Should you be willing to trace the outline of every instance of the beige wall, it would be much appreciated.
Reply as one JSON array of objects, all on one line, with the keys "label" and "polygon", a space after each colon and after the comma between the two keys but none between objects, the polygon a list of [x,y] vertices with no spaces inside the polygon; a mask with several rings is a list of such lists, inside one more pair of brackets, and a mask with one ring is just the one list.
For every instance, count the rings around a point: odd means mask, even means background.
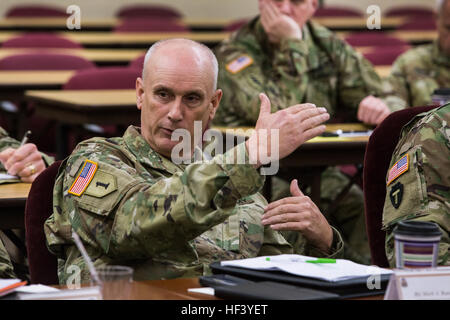
[{"label": "beige wall", "polygon": [[[133,1],[125,0],[27,0],[0,0],[0,16],[3,16],[9,8],[15,5],[35,3],[36,4],[49,4],[66,8],[73,3],[81,7],[82,18],[102,18],[113,17],[116,12],[121,6],[132,3],[162,3],[173,6],[181,11],[186,17],[201,18],[205,17],[210,18],[238,18],[254,16],[257,12],[257,0],[155,0],[137,0]],[[433,7],[436,0],[335,0],[324,0],[327,4],[347,6],[351,6],[359,9],[364,13],[369,5],[375,4],[379,5],[382,11],[388,8],[399,5],[420,5],[426,7]]]}]

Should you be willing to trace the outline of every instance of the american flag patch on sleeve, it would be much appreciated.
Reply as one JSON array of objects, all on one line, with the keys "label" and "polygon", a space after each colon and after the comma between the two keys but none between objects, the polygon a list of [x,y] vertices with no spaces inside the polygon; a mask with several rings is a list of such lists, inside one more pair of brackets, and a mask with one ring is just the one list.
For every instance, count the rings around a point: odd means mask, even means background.
[{"label": "american flag patch on sleeve", "polygon": [[387,185],[388,185],[397,178],[404,173],[408,171],[409,167],[409,156],[410,155],[406,154],[401,158],[393,165],[389,171],[388,176],[388,180]]},{"label": "american flag patch on sleeve", "polygon": [[79,174],[73,183],[71,187],[68,192],[73,195],[80,196],[85,190],[91,181],[97,169],[98,165],[97,163],[90,160],[85,160],[85,161],[84,165]]},{"label": "american flag patch on sleeve", "polygon": [[234,74],[239,72],[253,63],[253,59],[250,56],[246,55],[242,55],[229,63],[226,65],[226,69],[231,73]]}]

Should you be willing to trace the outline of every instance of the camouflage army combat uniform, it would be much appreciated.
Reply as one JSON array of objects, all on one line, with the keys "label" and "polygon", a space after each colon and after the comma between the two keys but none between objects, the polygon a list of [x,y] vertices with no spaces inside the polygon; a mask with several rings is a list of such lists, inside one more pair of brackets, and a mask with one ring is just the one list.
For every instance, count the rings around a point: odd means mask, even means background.
[{"label": "camouflage army combat uniform", "polygon": [[408,51],[400,56],[393,64],[390,75],[387,82],[388,90],[390,94],[386,99],[396,110],[412,106],[422,106],[430,104],[432,101],[431,97],[435,89],[442,88],[450,88],[450,56],[446,55],[439,49],[438,42],[436,41],[432,44],[419,46]]},{"label": "camouflage army combat uniform", "polygon": [[5,248],[1,239],[0,240],[0,279],[11,278],[16,278],[16,275],[15,275],[13,266],[8,253]]},{"label": "camouflage army combat uniform", "polygon": [[[219,86],[224,92],[223,98],[214,119],[216,125],[238,126],[255,125],[259,112],[260,101],[257,94],[264,91],[271,100],[273,112],[295,104],[304,103],[313,103],[319,107],[325,107],[336,122],[355,122],[359,102],[369,95],[379,96],[383,93],[381,81],[370,63],[327,29],[309,21],[302,30],[303,40],[285,39],[281,41],[279,48],[275,48],[271,45],[259,19],[259,17],[250,22],[215,49],[220,64],[219,79]],[[352,187],[349,193],[338,207],[332,223],[341,231],[348,251],[347,258],[364,263],[370,263],[370,253],[365,228],[363,196],[362,191],[356,187]],[[320,209],[326,212],[327,205],[334,200],[349,180],[335,168],[329,168],[322,174],[321,204]],[[278,179],[274,179],[274,194],[287,194],[289,189],[286,183],[283,187]]]},{"label": "camouflage army combat uniform", "polygon": [[393,230],[399,220],[431,221],[437,223],[441,229],[442,235],[439,251],[438,264],[443,265],[449,265],[450,231],[450,103],[439,108],[426,113],[419,114],[403,128],[400,139],[394,151],[389,168],[396,166],[398,161],[407,164],[406,170],[401,170],[389,177],[389,170],[386,177],[387,185],[387,190],[383,214],[383,228],[386,232],[386,255],[391,266],[395,267],[395,256]]},{"label": "camouflage army combat uniform", "polygon": [[[222,155],[215,156],[209,163],[198,162],[188,165],[176,165],[150,148],[137,127],[130,126],[122,138],[95,138],[81,142],[61,167],[54,189],[54,212],[44,224],[48,248],[58,256],[59,281],[64,284],[78,267],[81,272],[82,283],[88,281],[90,277],[82,257],[71,238],[72,229],[80,236],[94,265],[116,264],[133,266],[136,279],[157,279],[198,276],[209,272],[209,264],[214,261],[293,252],[317,256],[324,254],[308,246],[303,236],[295,249],[277,232],[262,226],[260,217],[267,202],[257,192],[265,180],[250,164],[232,165],[234,161],[233,150],[246,153],[245,145],[241,144]],[[74,189],[81,177],[85,176],[87,163],[98,167],[85,191]],[[343,250],[343,243],[338,232],[334,230],[332,256],[340,255]]]}]

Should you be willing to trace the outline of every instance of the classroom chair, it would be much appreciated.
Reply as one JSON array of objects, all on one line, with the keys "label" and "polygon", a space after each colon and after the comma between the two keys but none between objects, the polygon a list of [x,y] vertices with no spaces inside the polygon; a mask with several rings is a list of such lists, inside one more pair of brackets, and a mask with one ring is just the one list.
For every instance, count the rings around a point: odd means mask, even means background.
[{"label": "classroom chair", "polygon": [[125,19],[114,28],[113,32],[189,32],[190,30],[187,26],[180,22],[175,20],[160,18],[146,18],[140,17],[138,18]]},{"label": "classroom chair", "polygon": [[409,122],[414,116],[422,112],[426,112],[438,106],[435,105],[420,107],[412,107],[395,112],[391,114],[380,124],[376,128],[371,135],[365,151],[363,178],[363,187],[365,211],[367,233],[372,257],[372,263],[381,267],[389,267],[385,252],[385,238],[386,234],[382,227],[382,216],[386,193],[386,174],[388,170],[393,151],[398,142],[401,130],[405,124]]},{"label": "classroom chair", "polygon": [[383,65],[392,65],[395,60],[403,53],[407,51],[411,47],[407,46],[395,46],[393,47],[377,47],[374,51],[365,53],[363,55],[366,59],[370,61],[374,66]]},{"label": "classroom chair", "polygon": [[[122,67],[105,67],[83,70],[81,70],[74,74],[63,86],[63,90],[91,90],[114,89],[135,89],[136,83],[136,79],[141,76],[142,69]],[[71,137],[69,143],[69,149],[73,149],[78,142],[96,136],[105,136],[109,137],[122,135],[125,128],[113,125],[104,125],[100,126],[95,124],[86,124],[81,127],[75,129]],[[135,125],[139,125],[139,121],[133,124]]]},{"label": "classroom chair", "polygon": [[47,248],[43,224],[53,211],[53,187],[62,160],[55,162],[39,175],[32,184],[26,203],[25,214],[25,233],[27,253],[31,284],[35,284],[54,285],[59,283],[57,273],[57,259]]},{"label": "classroom chair", "polygon": [[138,69],[142,71],[145,58],[145,53],[137,58],[129,62],[128,66],[130,68]]},{"label": "classroom chair", "polygon": [[5,17],[14,17],[18,18],[23,17],[67,17],[68,15],[65,9],[63,8],[46,5],[18,5],[9,9],[5,15]]},{"label": "classroom chair", "polygon": [[397,6],[386,10],[384,14],[384,16],[389,17],[423,17],[433,17],[434,13],[432,9],[424,7],[416,6],[412,5],[408,5],[406,6]]},{"label": "classroom chair", "polygon": [[137,4],[133,5],[124,6],[116,13],[116,17],[123,18],[151,17],[168,18],[173,18],[177,19],[182,17],[182,14],[176,9],[172,7],[160,4],[147,5],[143,4]]},{"label": "classroom chair", "polygon": [[79,49],[83,48],[82,45],[69,39],[58,36],[54,34],[48,33],[28,33],[15,37],[11,38],[3,42],[1,46],[3,48],[62,48]]},{"label": "classroom chair", "polygon": [[223,31],[227,32],[231,32],[235,31],[239,29],[247,23],[249,22],[249,19],[240,19],[234,21],[223,28]]},{"label": "classroom chair", "polygon": [[409,46],[409,43],[407,41],[400,39],[396,37],[390,36],[382,32],[374,31],[368,32],[355,32],[351,33],[344,38],[347,43],[354,47],[358,47],[369,46],[373,47],[400,46]]},{"label": "classroom chair", "polygon": [[314,17],[362,17],[364,16],[362,12],[356,9],[351,8],[347,7],[333,6],[324,6],[326,7],[321,7],[317,9],[314,15]]}]

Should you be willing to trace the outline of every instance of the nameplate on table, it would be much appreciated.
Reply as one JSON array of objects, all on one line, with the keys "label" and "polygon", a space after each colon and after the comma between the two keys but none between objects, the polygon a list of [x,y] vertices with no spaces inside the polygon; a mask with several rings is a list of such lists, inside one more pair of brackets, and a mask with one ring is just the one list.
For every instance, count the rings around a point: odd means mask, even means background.
[{"label": "nameplate on table", "polygon": [[405,270],[395,269],[390,279],[384,298],[386,300],[450,300],[450,267],[440,267],[438,268],[427,269]]}]

